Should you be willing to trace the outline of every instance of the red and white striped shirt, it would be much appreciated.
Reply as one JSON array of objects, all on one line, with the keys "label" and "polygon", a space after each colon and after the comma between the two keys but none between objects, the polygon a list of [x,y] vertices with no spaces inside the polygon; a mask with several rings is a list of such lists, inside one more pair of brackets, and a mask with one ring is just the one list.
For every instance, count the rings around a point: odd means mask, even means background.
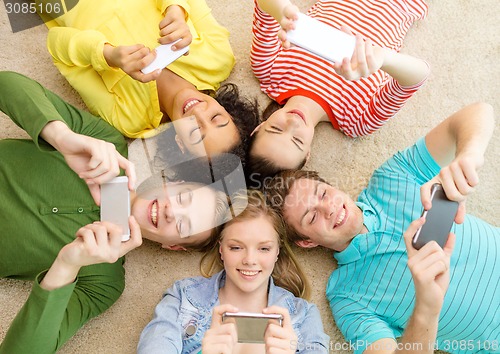
[{"label": "red and white striped shirt", "polygon": [[[404,104],[423,84],[425,80],[413,86],[404,87],[386,73],[379,70],[368,77],[353,81],[347,81],[333,70],[332,63],[295,45],[288,50],[283,48],[277,36],[280,26],[274,18],[260,9],[255,1],[253,25],[253,39],[251,53],[252,70],[260,82],[261,90],[280,104],[284,104],[289,97],[299,95],[310,97],[320,104],[327,113],[334,127],[350,137],[355,137],[369,134],[378,129],[390,118],[395,115]],[[354,34],[360,33],[364,38],[369,38],[377,45],[399,51],[406,33],[415,20],[422,19],[427,15],[427,5],[424,0],[323,0],[316,3],[307,11],[308,15],[338,29],[343,24],[348,26]]]}]

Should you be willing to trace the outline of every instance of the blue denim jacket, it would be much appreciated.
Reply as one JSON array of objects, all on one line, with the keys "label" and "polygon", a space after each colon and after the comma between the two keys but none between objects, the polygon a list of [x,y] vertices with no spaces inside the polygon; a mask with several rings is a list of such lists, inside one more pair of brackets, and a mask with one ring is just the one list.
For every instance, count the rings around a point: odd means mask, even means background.
[{"label": "blue denim jacket", "polygon": [[[146,354],[164,353],[171,354],[193,354],[201,352],[201,344],[204,334],[210,327],[213,308],[219,304],[218,292],[225,282],[225,272],[221,271],[210,278],[199,277],[189,278],[177,281],[166,292],[156,308],[153,320],[146,326],[141,334],[138,346],[138,354]],[[298,347],[296,352],[301,354],[312,353],[328,353],[329,337],[324,333],[320,315],[316,306],[296,297],[288,291],[275,285],[271,278],[268,296],[268,306],[277,305],[288,309],[291,317],[293,327],[298,338]]]}]

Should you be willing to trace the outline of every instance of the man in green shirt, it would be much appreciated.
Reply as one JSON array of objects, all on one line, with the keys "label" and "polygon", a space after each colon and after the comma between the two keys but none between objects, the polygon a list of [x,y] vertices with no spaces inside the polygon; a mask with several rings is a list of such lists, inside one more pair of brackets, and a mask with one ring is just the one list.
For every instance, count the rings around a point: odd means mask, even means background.
[{"label": "man in green shirt", "polygon": [[[213,222],[218,216],[214,211],[218,196],[210,187],[190,185],[190,204],[174,205],[177,198],[175,185],[168,187],[168,194],[162,189],[150,192],[146,197],[131,192],[130,241],[121,242],[121,230],[117,225],[99,221],[100,184],[118,175],[121,167],[129,178],[129,189],[133,189],[135,173],[133,164],[127,160],[127,143],[120,133],[103,120],[68,104],[33,80],[14,72],[0,72],[0,109],[31,136],[32,140],[8,139],[0,140],[0,223],[2,230],[0,237],[0,277],[35,280],[32,291],[27,301],[14,320],[0,347],[0,353],[53,353],[86,322],[109,308],[124,291],[123,255],[140,245],[143,237],[159,242],[167,249],[197,248],[212,236]],[[201,228],[189,230],[192,237],[187,238],[180,232],[176,221],[177,213],[189,213],[197,217],[196,224]],[[201,206],[205,214],[196,213]]]}]

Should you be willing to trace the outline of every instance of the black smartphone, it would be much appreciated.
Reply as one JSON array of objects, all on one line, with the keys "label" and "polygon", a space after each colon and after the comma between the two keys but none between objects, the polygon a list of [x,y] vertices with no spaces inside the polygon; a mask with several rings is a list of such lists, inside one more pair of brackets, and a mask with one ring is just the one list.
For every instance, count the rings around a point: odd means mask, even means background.
[{"label": "black smartphone", "polygon": [[107,221],[116,224],[123,229],[122,241],[127,241],[130,237],[130,233],[128,219],[130,215],[130,200],[128,186],[128,176],[119,176],[101,185],[101,196],[100,219],[102,221]]},{"label": "black smartphone", "polygon": [[264,343],[264,336],[269,320],[276,320],[281,327],[282,323],[282,315],[278,314],[267,314],[259,313],[237,312],[235,313],[225,312],[222,317],[223,322],[230,318],[234,318],[236,323],[238,339],[238,342],[243,343]]},{"label": "black smartphone", "polygon": [[415,249],[420,249],[427,243],[433,240],[435,241],[443,248],[446,243],[448,236],[453,224],[458,208],[459,203],[455,201],[450,201],[447,197],[441,184],[434,184],[431,189],[431,195],[432,205],[431,209],[423,211],[422,215],[426,220],[425,224],[420,228],[417,231],[412,240],[412,244]]}]

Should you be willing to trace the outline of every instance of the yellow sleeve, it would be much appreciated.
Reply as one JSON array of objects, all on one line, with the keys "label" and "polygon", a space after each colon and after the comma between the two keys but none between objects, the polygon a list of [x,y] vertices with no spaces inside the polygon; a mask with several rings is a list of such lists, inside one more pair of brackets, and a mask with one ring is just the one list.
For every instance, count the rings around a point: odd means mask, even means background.
[{"label": "yellow sleeve", "polygon": [[107,64],[103,54],[104,44],[107,42],[105,36],[101,32],[94,30],[86,30],[82,31],[75,28],[67,27],[54,27],[49,30],[47,41],[48,50],[56,64],[60,63],[69,66],[85,67],[92,66],[98,72],[105,70],[115,70]]},{"label": "yellow sleeve", "polygon": [[157,7],[163,15],[164,14],[168,6],[174,5],[178,5],[184,8],[184,10],[185,10],[187,17],[190,12],[191,11],[190,6],[187,0],[156,0],[157,6]]},{"label": "yellow sleeve", "polygon": [[229,33],[227,29],[220,25],[212,15],[211,10],[204,0],[188,0],[191,10],[189,14],[188,24],[194,39],[190,45],[190,50],[189,55],[181,57],[167,67],[168,68],[196,86],[198,90],[217,90],[221,82],[227,79],[235,63],[235,58],[229,40]]}]

